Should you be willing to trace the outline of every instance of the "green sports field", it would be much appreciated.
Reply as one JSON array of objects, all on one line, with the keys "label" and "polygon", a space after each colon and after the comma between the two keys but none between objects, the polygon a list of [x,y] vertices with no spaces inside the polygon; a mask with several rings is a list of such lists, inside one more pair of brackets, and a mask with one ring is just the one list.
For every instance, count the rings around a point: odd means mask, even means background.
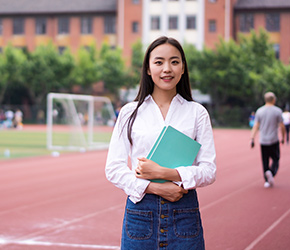
[{"label": "green sports field", "polygon": [[[4,129],[0,130],[0,160],[7,159],[19,158],[37,156],[50,155],[51,151],[46,148],[46,129],[37,129],[34,131],[25,128],[23,130],[9,129]],[[111,131],[103,131],[105,132],[95,134],[93,139],[102,142],[109,142],[111,135]],[[68,136],[65,131],[61,131],[63,132],[58,132],[53,135],[53,138],[57,138],[58,141],[61,138],[63,138],[65,144]]]}]

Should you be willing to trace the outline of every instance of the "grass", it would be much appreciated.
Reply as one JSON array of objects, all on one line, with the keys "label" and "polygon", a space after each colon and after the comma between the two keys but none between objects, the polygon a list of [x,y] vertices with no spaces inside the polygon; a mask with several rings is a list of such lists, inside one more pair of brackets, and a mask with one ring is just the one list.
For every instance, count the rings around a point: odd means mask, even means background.
[{"label": "grass", "polygon": [[[47,149],[46,144],[46,131],[34,131],[36,132],[21,130],[14,130],[0,130],[0,160],[38,156],[50,155],[51,151]],[[111,132],[105,132],[99,133],[94,135],[94,141],[109,142],[111,136]],[[53,135],[53,140],[57,139],[59,144],[63,145],[62,141],[63,139],[63,143],[67,143],[68,137],[67,133],[63,132],[58,132]]]}]

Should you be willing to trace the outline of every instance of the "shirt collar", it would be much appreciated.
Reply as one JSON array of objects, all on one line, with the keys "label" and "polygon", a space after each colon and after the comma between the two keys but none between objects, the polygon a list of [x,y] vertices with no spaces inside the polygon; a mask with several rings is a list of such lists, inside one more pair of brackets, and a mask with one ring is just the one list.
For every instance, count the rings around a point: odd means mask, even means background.
[{"label": "shirt collar", "polygon": [[179,94],[178,94],[173,98],[176,98],[182,105],[184,103],[185,99]]},{"label": "shirt collar", "polygon": [[[174,96],[173,100],[177,99],[181,104],[183,104],[185,100],[181,95],[177,93],[175,97]],[[144,101],[147,102],[145,101],[149,100],[153,101],[153,98],[151,94],[149,94],[149,95],[145,97]]]}]

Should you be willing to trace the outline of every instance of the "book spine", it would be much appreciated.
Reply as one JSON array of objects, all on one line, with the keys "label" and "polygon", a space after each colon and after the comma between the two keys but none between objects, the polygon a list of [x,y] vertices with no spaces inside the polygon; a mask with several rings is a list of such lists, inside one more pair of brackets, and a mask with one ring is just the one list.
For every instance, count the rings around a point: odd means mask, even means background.
[{"label": "book spine", "polygon": [[154,145],[151,150],[147,157],[147,159],[148,159],[150,160],[157,147],[166,131],[166,129],[169,127],[164,126],[159,136],[154,144]]}]

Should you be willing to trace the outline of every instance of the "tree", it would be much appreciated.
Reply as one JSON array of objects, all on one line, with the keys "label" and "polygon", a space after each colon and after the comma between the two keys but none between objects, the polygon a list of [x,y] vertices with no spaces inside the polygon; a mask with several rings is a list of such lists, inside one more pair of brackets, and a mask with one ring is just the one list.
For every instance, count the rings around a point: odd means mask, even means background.
[{"label": "tree", "polygon": [[[290,70],[289,66],[287,66],[283,65],[279,60],[270,67],[265,67],[264,71],[263,71],[259,80],[256,84],[265,87],[260,90],[263,93],[270,91],[274,92],[277,97],[277,104],[281,107],[285,106],[289,101],[290,91],[290,81],[289,76]],[[262,103],[264,101],[263,98],[260,98]],[[263,97],[263,95],[260,96]]]},{"label": "tree", "polygon": [[3,96],[5,91],[4,89],[6,85],[6,81],[7,75],[5,69],[5,64],[4,59],[5,61],[4,54],[0,53],[0,105],[2,102]]},{"label": "tree", "polygon": [[0,105],[3,101],[3,99],[7,90],[23,86],[25,80],[24,79],[24,66],[26,63],[26,59],[27,59],[25,55],[21,49],[17,49],[9,45],[4,50],[4,52],[2,56],[1,54],[0,61],[0,77],[1,75],[0,84]]},{"label": "tree", "polygon": [[39,46],[35,51],[31,53],[29,58],[25,66],[25,71],[26,85],[35,104],[39,105],[46,100],[46,95],[50,92],[58,92],[62,89],[69,89],[71,84],[70,79],[71,73],[74,67],[74,59],[69,51],[65,51],[61,56],[52,44],[50,44],[47,46]]},{"label": "tree", "polygon": [[197,65],[199,69],[198,87],[202,92],[210,94],[214,103],[215,103],[216,107],[227,104],[234,105],[243,103],[245,100],[246,93],[248,89],[247,70],[240,62],[240,47],[233,41],[226,42],[222,40],[217,46],[215,51],[206,49],[204,50],[200,59]]},{"label": "tree", "polygon": [[104,81],[105,85],[105,88],[113,94],[117,94],[120,87],[125,85],[125,81],[124,72],[125,66],[124,61],[122,57],[122,53],[121,49],[117,48],[113,50],[108,46],[109,45],[104,43],[101,48],[100,53],[100,58],[99,56],[100,63],[99,65],[101,74],[100,79]]},{"label": "tree", "polygon": [[[263,29],[258,34],[252,32],[250,38],[240,35],[238,42],[231,41],[227,42],[221,39],[214,50],[205,49],[201,52],[201,56],[197,55],[198,60],[193,60],[197,69],[193,76],[197,87],[203,92],[210,94],[214,104],[214,112],[216,120],[222,124],[226,124],[238,120],[242,123],[249,111],[254,109],[263,102],[263,98],[261,98],[266,90],[276,91],[284,99],[289,92],[289,83],[287,76],[287,69],[280,61],[276,59],[272,45],[268,40],[268,35]],[[238,112],[240,117],[236,116]]]},{"label": "tree", "polygon": [[143,62],[144,53],[143,52],[143,47],[140,39],[137,42],[132,45],[132,50],[131,63],[126,73],[126,74],[125,86],[128,88],[132,88],[136,86],[140,81],[141,77],[141,73]]},{"label": "tree", "polygon": [[100,80],[101,71],[100,70],[99,63],[97,59],[97,54],[96,47],[92,45],[88,48],[80,48],[76,59],[76,63],[73,71],[71,77],[71,83],[74,84],[80,85],[84,87],[88,87],[92,85],[91,84]]},{"label": "tree", "polygon": [[202,52],[197,50],[195,46],[191,44],[186,43],[183,47],[186,58],[188,69],[189,74],[189,78],[191,85],[192,88],[196,88],[196,85],[198,85],[199,82],[200,84],[201,77],[201,73],[199,70],[199,63],[201,62]]}]

